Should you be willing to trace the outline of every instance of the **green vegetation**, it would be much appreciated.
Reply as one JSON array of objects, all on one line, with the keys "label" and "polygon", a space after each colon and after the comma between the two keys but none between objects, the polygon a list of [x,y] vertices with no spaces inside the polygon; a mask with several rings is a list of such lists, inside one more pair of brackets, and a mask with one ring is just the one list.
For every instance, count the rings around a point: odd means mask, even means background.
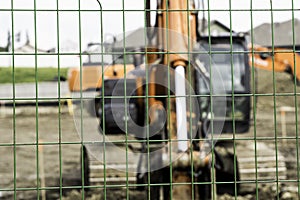
[{"label": "green vegetation", "polygon": [[[15,83],[22,83],[35,82],[37,77],[37,82],[50,81],[54,81],[58,79],[58,68],[48,67],[39,68],[35,69],[34,67],[30,68],[16,67],[14,69],[14,73],[12,67],[0,67],[0,83],[12,83],[13,81],[13,72],[15,79]],[[67,77],[67,74],[68,68],[60,68],[60,74],[61,80],[62,80]]]}]

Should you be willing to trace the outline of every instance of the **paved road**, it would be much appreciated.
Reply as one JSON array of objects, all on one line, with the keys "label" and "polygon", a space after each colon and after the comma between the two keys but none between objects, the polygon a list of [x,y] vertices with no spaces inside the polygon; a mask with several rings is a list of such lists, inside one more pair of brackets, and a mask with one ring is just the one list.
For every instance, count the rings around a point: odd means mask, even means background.
[{"label": "paved road", "polygon": [[[54,102],[58,100],[58,98],[64,98],[69,97],[76,98],[80,97],[80,93],[73,93],[71,94],[68,89],[68,83],[66,82],[60,82],[60,87],[58,83],[59,82],[40,82],[36,85],[35,83],[30,83],[14,84],[16,85],[10,84],[1,84],[0,87],[0,101],[6,103],[12,103],[15,99],[16,103],[20,103],[35,102],[35,99],[38,98],[40,103],[41,102]],[[89,97],[94,96],[93,92],[89,93],[83,93],[82,97]],[[13,93],[15,87],[15,98],[13,98]],[[36,92],[37,90],[38,94]]]},{"label": "paved road", "polygon": [[[36,85],[35,83],[29,83],[15,84],[15,86],[12,85],[14,84],[1,84],[0,87],[0,98],[3,99],[13,99],[13,88],[15,88],[15,99],[34,98],[38,97],[39,98],[58,98],[59,96],[59,88],[60,90],[60,96],[63,97],[67,95],[69,93],[68,88],[67,82],[60,82],[60,86],[58,89],[58,82],[41,82]],[[38,91],[38,95],[36,94],[36,90]]]}]

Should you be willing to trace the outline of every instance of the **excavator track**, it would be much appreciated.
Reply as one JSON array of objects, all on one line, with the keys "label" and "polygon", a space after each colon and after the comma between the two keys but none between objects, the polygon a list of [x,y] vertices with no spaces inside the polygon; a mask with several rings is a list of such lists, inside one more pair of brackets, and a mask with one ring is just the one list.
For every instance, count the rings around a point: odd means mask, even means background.
[{"label": "excavator track", "polygon": [[[256,186],[256,184],[262,184],[268,182],[276,182],[276,180],[285,180],[287,176],[287,169],[284,156],[278,151],[276,151],[275,146],[258,141],[256,143],[256,149],[254,143],[249,143],[249,141],[237,141],[235,153],[236,153],[238,162],[240,177],[240,189],[244,192],[251,192]],[[136,184],[136,178],[137,160],[132,160],[126,164],[126,162],[122,163],[118,162],[107,162],[104,166],[103,162],[98,161],[94,157],[89,155],[89,185],[121,185]]]},{"label": "excavator track", "polygon": [[255,143],[251,143],[248,141],[238,141],[236,147],[236,153],[238,160],[240,176],[240,191],[243,193],[250,193],[254,192],[256,187],[260,187],[260,185],[268,184],[272,184],[276,185],[278,182],[278,180],[286,180],[287,176],[287,169],[286,165],[285,158],[278,149],[276,151],[275,145],[259,141]]},{"label": "excavator track", "polygon": [[136,181],[136,176],[134,172],[136,169],[136,164],[122,164],[112,163],[104,165],[100,162],[96,160],[91,160],[89,165],[90,169],[89,178],[90,185],[104,185],[104,183],[108,185],[119,185],[134,184]]},{"label": "excavator track", "polygon": [[286,173],[287,167],[286,169],[285,159],[283,155],[273,147],[262,142],[256,142],[256,149],[254,144],[247,144],[247,142],[242,142],[237,146],[236,151],[237,155],[240,169],[240,177],[241,181],[257,181],[255,180],[261,181],[281,179],[286,179]]},{"label": "excavator track", "polygon": [[[127,158],[126,155],[126,150],[122,151],[117,147],[113,145],[108,143],[105,148],[105,153],[106,157],[104,162],[103,159],[103,152],[95,149],[102,149],[104,146],[90,145],[86,150],[85,157],[85,161],[88,162],[85,168],[85,176],[88,177],[88,184],[92,186],[99,185],[121,185],[134,184],[136,181],[137,157],[133,157]],[[95,156],[96,153],[98,153],[99,159],[96,159]]]}]

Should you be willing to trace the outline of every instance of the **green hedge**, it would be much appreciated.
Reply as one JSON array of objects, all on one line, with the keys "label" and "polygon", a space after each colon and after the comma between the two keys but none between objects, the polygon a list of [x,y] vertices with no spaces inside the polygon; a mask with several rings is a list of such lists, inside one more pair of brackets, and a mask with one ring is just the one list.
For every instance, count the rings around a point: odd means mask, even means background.
[{"label": "green hedge", "polygon": [[[23,83],[34,82],[37,80],[38,82],[49,81],[54,81],[58,79],[58,70],[57,68],[49,67],[38,68],[36,69],[32,67],[32,68],[15,67],[13,71],[13,67],[0,67],[0,83],[12,83],[13,81],[13,73],[15,78],[15,83]],[[62,81],[66,78],[67,78],[67,74],[68,68],[61,68],[60,71],[60,75]]]}]

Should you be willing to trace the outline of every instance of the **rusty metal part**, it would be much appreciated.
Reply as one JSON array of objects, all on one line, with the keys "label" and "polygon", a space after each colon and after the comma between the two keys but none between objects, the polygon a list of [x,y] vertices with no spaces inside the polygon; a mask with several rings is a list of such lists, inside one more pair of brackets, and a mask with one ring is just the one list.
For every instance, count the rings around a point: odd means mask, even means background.
[{"label": "rusty metal part", "polygon": [[209,165],[211,160],[211,154],[206,155],[204,158],[201,156],[199,151],[193,151],[192,154],[188,152],[180,153],[175,157],[178,159],[174,160],[174,161],[172,166],[175,168],[187,169],[189,168],[190,170],[192,165],[194,169],[202,168]]}]

